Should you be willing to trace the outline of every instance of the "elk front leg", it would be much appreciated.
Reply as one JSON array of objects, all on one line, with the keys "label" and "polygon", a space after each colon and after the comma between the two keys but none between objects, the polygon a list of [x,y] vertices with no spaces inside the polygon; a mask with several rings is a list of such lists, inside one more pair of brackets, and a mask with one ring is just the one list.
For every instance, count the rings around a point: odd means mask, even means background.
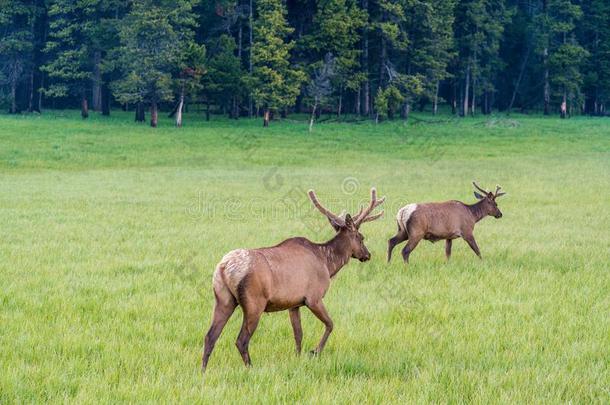
[{"label": "elk front leg", "polygon": [[312,312],[325,326],[325,331],[317,347],[311,353],[315,355],[319,355],[322,351],[324,347],[329,336],[333,329],[333,323],[324,306],[321,300],[314,303],[307,303],[307,306]]},{"label": "elk front leg", "polygon": [[446,259],[449,260],[451,255],[452,245],[452,241],[451,239],[447,239],[446,241],[445,248]]},{"label": "elk front leg", "polygon": [[301,324],[300,311],[298,307],[297,308],[293,308],[289,310],[290,318],[293,330],[296,347],[296,352],[298,356],[301,352],[302,336],[302,328]]},{"label": "elk front leg", "polygon": [[248,348],[250,339],[257,327],[264,308],[264,306],[261,308],[243,308],[243,313],[244,313],[242,326],[236,342],[236,345],[243,359],[244,363],[247,367],[251,366],[251,360]]},{"label": "elk front leg", "polygon": [[207,366],[211,354],[214,348],[216,342],[228,320],[233,313],[237,305],[234,299],[228,300],[228,302],[222,302],[217,298],[215,305],[212,323],[210,328],[205,337],[204,350],[202,361],[202,372],[204,372]]},{"label": "elk front leg", "polygon": [[473,235],[467,235],[463,236],[464,239],[475,253],[481,260],[482,258],[482,257],[478,246],[475,240]]}]

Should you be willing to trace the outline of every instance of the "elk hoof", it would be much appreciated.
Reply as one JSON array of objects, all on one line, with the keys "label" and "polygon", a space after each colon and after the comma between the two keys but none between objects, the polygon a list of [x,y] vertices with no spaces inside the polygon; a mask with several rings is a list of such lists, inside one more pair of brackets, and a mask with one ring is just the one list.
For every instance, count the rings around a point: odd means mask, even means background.
[{"label": "elk hoof", "polygon": [[319,356],[320,352],[317,350],[311,350],[309,353],[310,356],[315,357]]}]

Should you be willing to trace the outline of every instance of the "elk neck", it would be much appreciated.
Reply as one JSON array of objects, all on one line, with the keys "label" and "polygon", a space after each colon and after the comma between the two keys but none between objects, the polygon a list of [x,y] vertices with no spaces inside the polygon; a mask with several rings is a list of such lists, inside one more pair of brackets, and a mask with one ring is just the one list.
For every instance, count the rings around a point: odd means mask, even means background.
[{"label": "elk neck", "polygon": [[475,220],[475,222],[479,222],[482,219],[487,215],[483,209],[483,206],[484,200],[479,200],[477,203],[469,205],[465,204],[473,216]]},{"label": "elk neck", "polygon": [[343,232],[338,232],[332,239],[325,243],[320,245],[322,254],[322,258],[326,261],[330,277],[334,277],[339,271],[351,258],[351,253],[349,249],[349,241]]}]

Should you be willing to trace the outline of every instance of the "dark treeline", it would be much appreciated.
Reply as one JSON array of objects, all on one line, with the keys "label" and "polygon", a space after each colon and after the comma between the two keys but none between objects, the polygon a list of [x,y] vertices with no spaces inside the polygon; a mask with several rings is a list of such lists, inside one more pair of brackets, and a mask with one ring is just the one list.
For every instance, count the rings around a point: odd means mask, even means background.
[{"label": "dark treeline", "polygon": [[266,126],[271,118],[297,112],[311,114],[311,125],[320,114],[354,114],[379,120],[408,117],[411,110],[431,110],[435,115],[440,105],[447,105],[455,115],[464,116],[502,111],[539,112],[567,117],[573,114],[606,115],[610,96],[610,0],[251,0],[0,0],[0,102],[10,113],[41,111],[46,108],[80,108],[84,119],[92,109],[108,116],[112,107],[133,110],[137,121],[145,121],[147,113],[154,127],[160,110],[170,112],[180,127],[185,106],[201,106],[205,114],[222,113],[236,119],[243,116],[261,116]]}]

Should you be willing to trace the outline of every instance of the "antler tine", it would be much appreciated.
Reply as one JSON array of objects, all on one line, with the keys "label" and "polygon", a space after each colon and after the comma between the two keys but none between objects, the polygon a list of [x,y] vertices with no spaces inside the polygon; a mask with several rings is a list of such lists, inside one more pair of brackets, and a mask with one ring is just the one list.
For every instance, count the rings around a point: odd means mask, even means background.
[{"label": "antler tine", "polygon": [[371,200],[369,206],[365,210],[361,210],[358,215],[354,221],[355,225],[358,226],[363,223],[371,221],[380,217],[384,213],[382,212],[369,217],[369,214],[377,207],[385,201],[385,196],[378,200],[376,190],[373,186],[371,189]]},{"label": "antler tine", "polygon": [[494,194],[495,197],[499,197],[506,194],[507,193],[499,190],[503,189],[500,187],[502,186],[496,185],[496,190]]},{"label": "antler tine", "polygon": [[383,210],[378,213],[373,215],[370,215],[364,218],[361,222],[362,223],[373,221],[377,219],[382,217],[384,215],[384,211]]},{"label": "antler tine", "polygon": [[339,225],[345,225],[345,220],[342,218],[336,215],[324,207],[319,201],[313,189],[310,189],[308,192],[309,197],[316,208],[330,220],[334,222]]},{"label": "antler tine", "polygon": [[481,192],[485,194],[486,194],[490,193],[486,190],[478,186],[474,180],[472,183],[476,189],[477,189]]}]

